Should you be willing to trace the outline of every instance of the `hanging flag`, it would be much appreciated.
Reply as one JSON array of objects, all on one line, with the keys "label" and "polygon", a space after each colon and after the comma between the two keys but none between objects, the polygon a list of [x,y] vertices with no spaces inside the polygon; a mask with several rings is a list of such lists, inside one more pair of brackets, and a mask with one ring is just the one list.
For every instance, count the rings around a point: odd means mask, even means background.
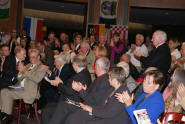
[{"label": "hanging flag", "polygon": [[97,38],[101,35],[104,35],[105,33],[105,24],[88,24],[88,36],[90,36],[90,34],[95,34]]},{"label": "hanging flag", "polygon": [[0,0],[0,19],[5,19],[9,18],[10,14],[10,4],[11,0]]},{"label": "hanging flag", "polygon": [[128,38],[128,26],[126,25],[111,25],[110,28],[110,40],[115,32],[116,32],[120,34],[120,38],[124,41],[126,41]]},{"label": "hanging flag", "polygon": [[108,27],[112,24],[116,24],[117,13],[118,3],[119,0],[101,0],[100,7],[100,23],[106,24],[106,27],[110,28]]},{"label": "hanging flag", "polygon": [[43,23],[43,19],[41,19],[30,17],[25,17],[24,22],[24,28],[26,29],[27,33],[27,35],[31,37],[31,40],[41,40],[42,38],[42,31]]}]

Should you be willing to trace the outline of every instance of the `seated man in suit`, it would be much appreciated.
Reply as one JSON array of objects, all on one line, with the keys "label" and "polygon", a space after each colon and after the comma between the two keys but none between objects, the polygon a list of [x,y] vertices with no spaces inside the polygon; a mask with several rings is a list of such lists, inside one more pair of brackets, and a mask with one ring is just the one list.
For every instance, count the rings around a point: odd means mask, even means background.
[{"label": "seated man in suit", "polygon": [[124,91],[125,91],[129,92],[127,87],[126,86],[125,81],[126,75],[124,71],[121,67],[114,67],[109,73],[109,82],[113,89],[109,89],[111,90],[105,94],[103,99],[105,103],[99,106],[90,106],[83,103],[80,103],[80,107],[83,109],[80,109],[74,113],[69,116],[63,124],[126,124],[129,118],[126,111],[124,110],[125,106],[125,104],[122,105],[122,104],[117,101],[116,96],[115,98],[116,93],[121,93]]},{"label": "seated man in suit", "polygon": [[[98,78],[91,84],[88,90],[87,91],[87,87],[85,86],[80,82],[73,82],[72,87],[74,90],[78,92],[81,98],[87,105],[95,106],[96,105],[101,105],[105,102],[102,99],[104,98],[104,94],[109,90],[112,88],[109,83],[108,80],[108,76],[107,72],[109,71],[110,63],[110,62],[107,58],[103,57],[101,58],[99,58],[96,63],[96,74]],[[69,114],[74,112],[79,109],[79,108],[73,105],[69,104],[65,102],[61,102],[59,107],[59,105],[58,105],[56,110],[53,115],[51,120],[44,123],[42,124],[47,124],[49,121],[49,124],[59,124],[64,123],[65,120]],[[46,119],[42,121],[45,121],[47,119],[43,118],[41,119]]]},{"label": "seated man in suit", "polygon": [[69,79],[65,82],[64,82],[59,78],[58,77],[54,80],[51,81],[51,83],[53,86],[57,86],[59,91],[61,92],[60,97],[60,101],[57,103],[49,104],[43,109],[41,123],[45,124],[48,123],[53,114],[58,108],[59,105],[60,107],[60,103],[62,103],[67,100],[65,99],[67,98],[74,101],[78,102],[82,102],[82,100],[78,92],[72,89],[72,85],[73,81],[82,82],[82,84],[88,88],[91,83],[91,79],[89,71],[87,69],[87,62],[85,56],[81,55],[78,55],[74,57],[72,64],[73,68],[76,73],[76,74]]},{"label": "seated man in suit", "polygon": [[10,55],[10,53],[9,46],[7,45],[2,45],[0,49],[2,50],[2,55],[0,57],[0,65],[1,69],[0,67],[1,71],[0,69],[1,72],[0,73],[1,73],[3,69],[3,65],[6,58],[6,57]]},{"label": "seated man in suit", "polygon": [[31,104],[34,102],[35,98],[39,97],[39,92],[37,91],[37,87],[38,83],[42,80],[45,74],[45,71],[41,62],[40,61],[40,55],[38,50],[34,49],[31,51],[30,58],[30,64],[29,64],[25,66],[24,65],[23,63],[19,63],[18,68],[19,73],[18,75],[18,79],[19,81],[18,86],[20,86],[23,88],[18,90],[9,89],[5,89],[1,90],[1,96],[0,107],[2,114],[1,112],[2,117],[0,121],[0,124],[5,123],[3,124],[7,124],[10,123],[12,110],[13,102],[13,100],[18,99],[23,99],[24,102],[30,104]]},{"label": "seated man in suit", "polygon": [[[91,71],[94,67],[95,56],[93,51],[90,49],[90,45],[89,45],[88,41],[85,40],[81,42],[80,47],[80,54],[84,55],[85,56],[86,56],[87,61],[87,65],[88,69],[91,69]],[[91,78],[93,82],[95,80],[95,76],[94,73],[91,73]]]},{"label": "seated man in suit", "polygon": [[24,61],[26,56],[26,52],[25,49],[21,48],[17,49],[13,52],[15,52],[15,55],[11,55],[7,57],[6,58],[3,65],[2,76],[0,79],[0,89],[5,88],[16,83],[17,81],[17,76],[18,72],[17,67],[18,63]]},{"label": "seated man in suit", "polygon": [[50,82],[47,81],[51,80],[55,80],[56,77],[58,77],[63,81],[61,82],[66,82],[70,77],[74,75],[75,72],[74,71],[71,65],[67,64],[66,63],[65,58],[64,60],[64,56],[58,55],[59,56],[55,56],[54,64],[56,68],[55,71],[52,72],[50,71],[48,66],[44,66],[46,71],[48,74],[48,75],[46,78],[45,76],[46,82],[43,82],[40,90],[41,92],[41,96],[40,101],[43,106],[41,107],[44,107],[44,105],[50,102],[57,102],[59,98],[60,95],[58,91],[57,87],[51,85]]}]

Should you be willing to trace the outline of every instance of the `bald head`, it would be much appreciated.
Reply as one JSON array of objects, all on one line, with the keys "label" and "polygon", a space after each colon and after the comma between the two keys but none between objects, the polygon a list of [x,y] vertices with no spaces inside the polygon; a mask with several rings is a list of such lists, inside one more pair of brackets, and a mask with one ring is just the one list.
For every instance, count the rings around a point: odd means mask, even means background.
[{"label": "bald head", "polygon": [[128,65],[130,62],[130,56],[127,54],[123,54],[120,59],[120,62],[126,62]]}]

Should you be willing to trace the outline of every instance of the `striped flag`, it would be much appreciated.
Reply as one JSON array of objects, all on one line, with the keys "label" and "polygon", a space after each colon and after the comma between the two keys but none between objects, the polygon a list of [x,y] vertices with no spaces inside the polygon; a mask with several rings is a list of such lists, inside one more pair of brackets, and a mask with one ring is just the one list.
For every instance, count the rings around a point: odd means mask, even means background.
[{"label": "striped flag", "polygon": [[10,4],[11,0],[0,0],[0,19],[5,19],[9,18],[10,14]]},{"label": "striped flag", "polygon": [[90,36],[90,34],[95,34],[97,37],[98,39],[99,35],[104,35],[105,33],[105,24],[89,24],[88,27],[88,36]]},{"label": "striped flag", "polygon": [[41,19],[30,17],[25,17],[24,22],[24,28],[26,29],[27,33],[27,35],[31,37],[31,40],[41,40],[42,38],[42,31],[43,23],[43,19]]},{"label": "striped flag", "polygon": [[111,25],[110,28],[110,40],[115,32],[116,32],[120,34],[120,38],[124,41],[126,41],[128,38],[128,26],[126,25]]}]

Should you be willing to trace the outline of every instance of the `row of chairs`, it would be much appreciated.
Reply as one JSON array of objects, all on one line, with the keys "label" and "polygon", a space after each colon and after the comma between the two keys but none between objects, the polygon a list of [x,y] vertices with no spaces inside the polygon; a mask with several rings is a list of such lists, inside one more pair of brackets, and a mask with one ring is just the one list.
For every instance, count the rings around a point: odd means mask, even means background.
[{"label": "row of chairs", "polygon": [[[23,103],[25,102],[21,99],[22,100],[15,100],[13,106],[12,114],[14,117],[15,109],[16,107],[18,110],[17,120],[17,124],[20,124],[22,110],[24,109],[27,115],[27,117],[35,115],[36,119],[38,123],[39,124],[40,124],[40,122],[37,110],[37,103],[38,99],[34,99],[36,100],[31,104]],[[174,122],[174,124],[178,123],[179,124],[185,124],[185,114],[179,113],[169,112],[171,113],[167,113],[163,115],[162,124],[168,124],[169,120],[171,122]],[[40,83],[38,83],[38,87],[37,89],[39,93],[40,90]]]}]

